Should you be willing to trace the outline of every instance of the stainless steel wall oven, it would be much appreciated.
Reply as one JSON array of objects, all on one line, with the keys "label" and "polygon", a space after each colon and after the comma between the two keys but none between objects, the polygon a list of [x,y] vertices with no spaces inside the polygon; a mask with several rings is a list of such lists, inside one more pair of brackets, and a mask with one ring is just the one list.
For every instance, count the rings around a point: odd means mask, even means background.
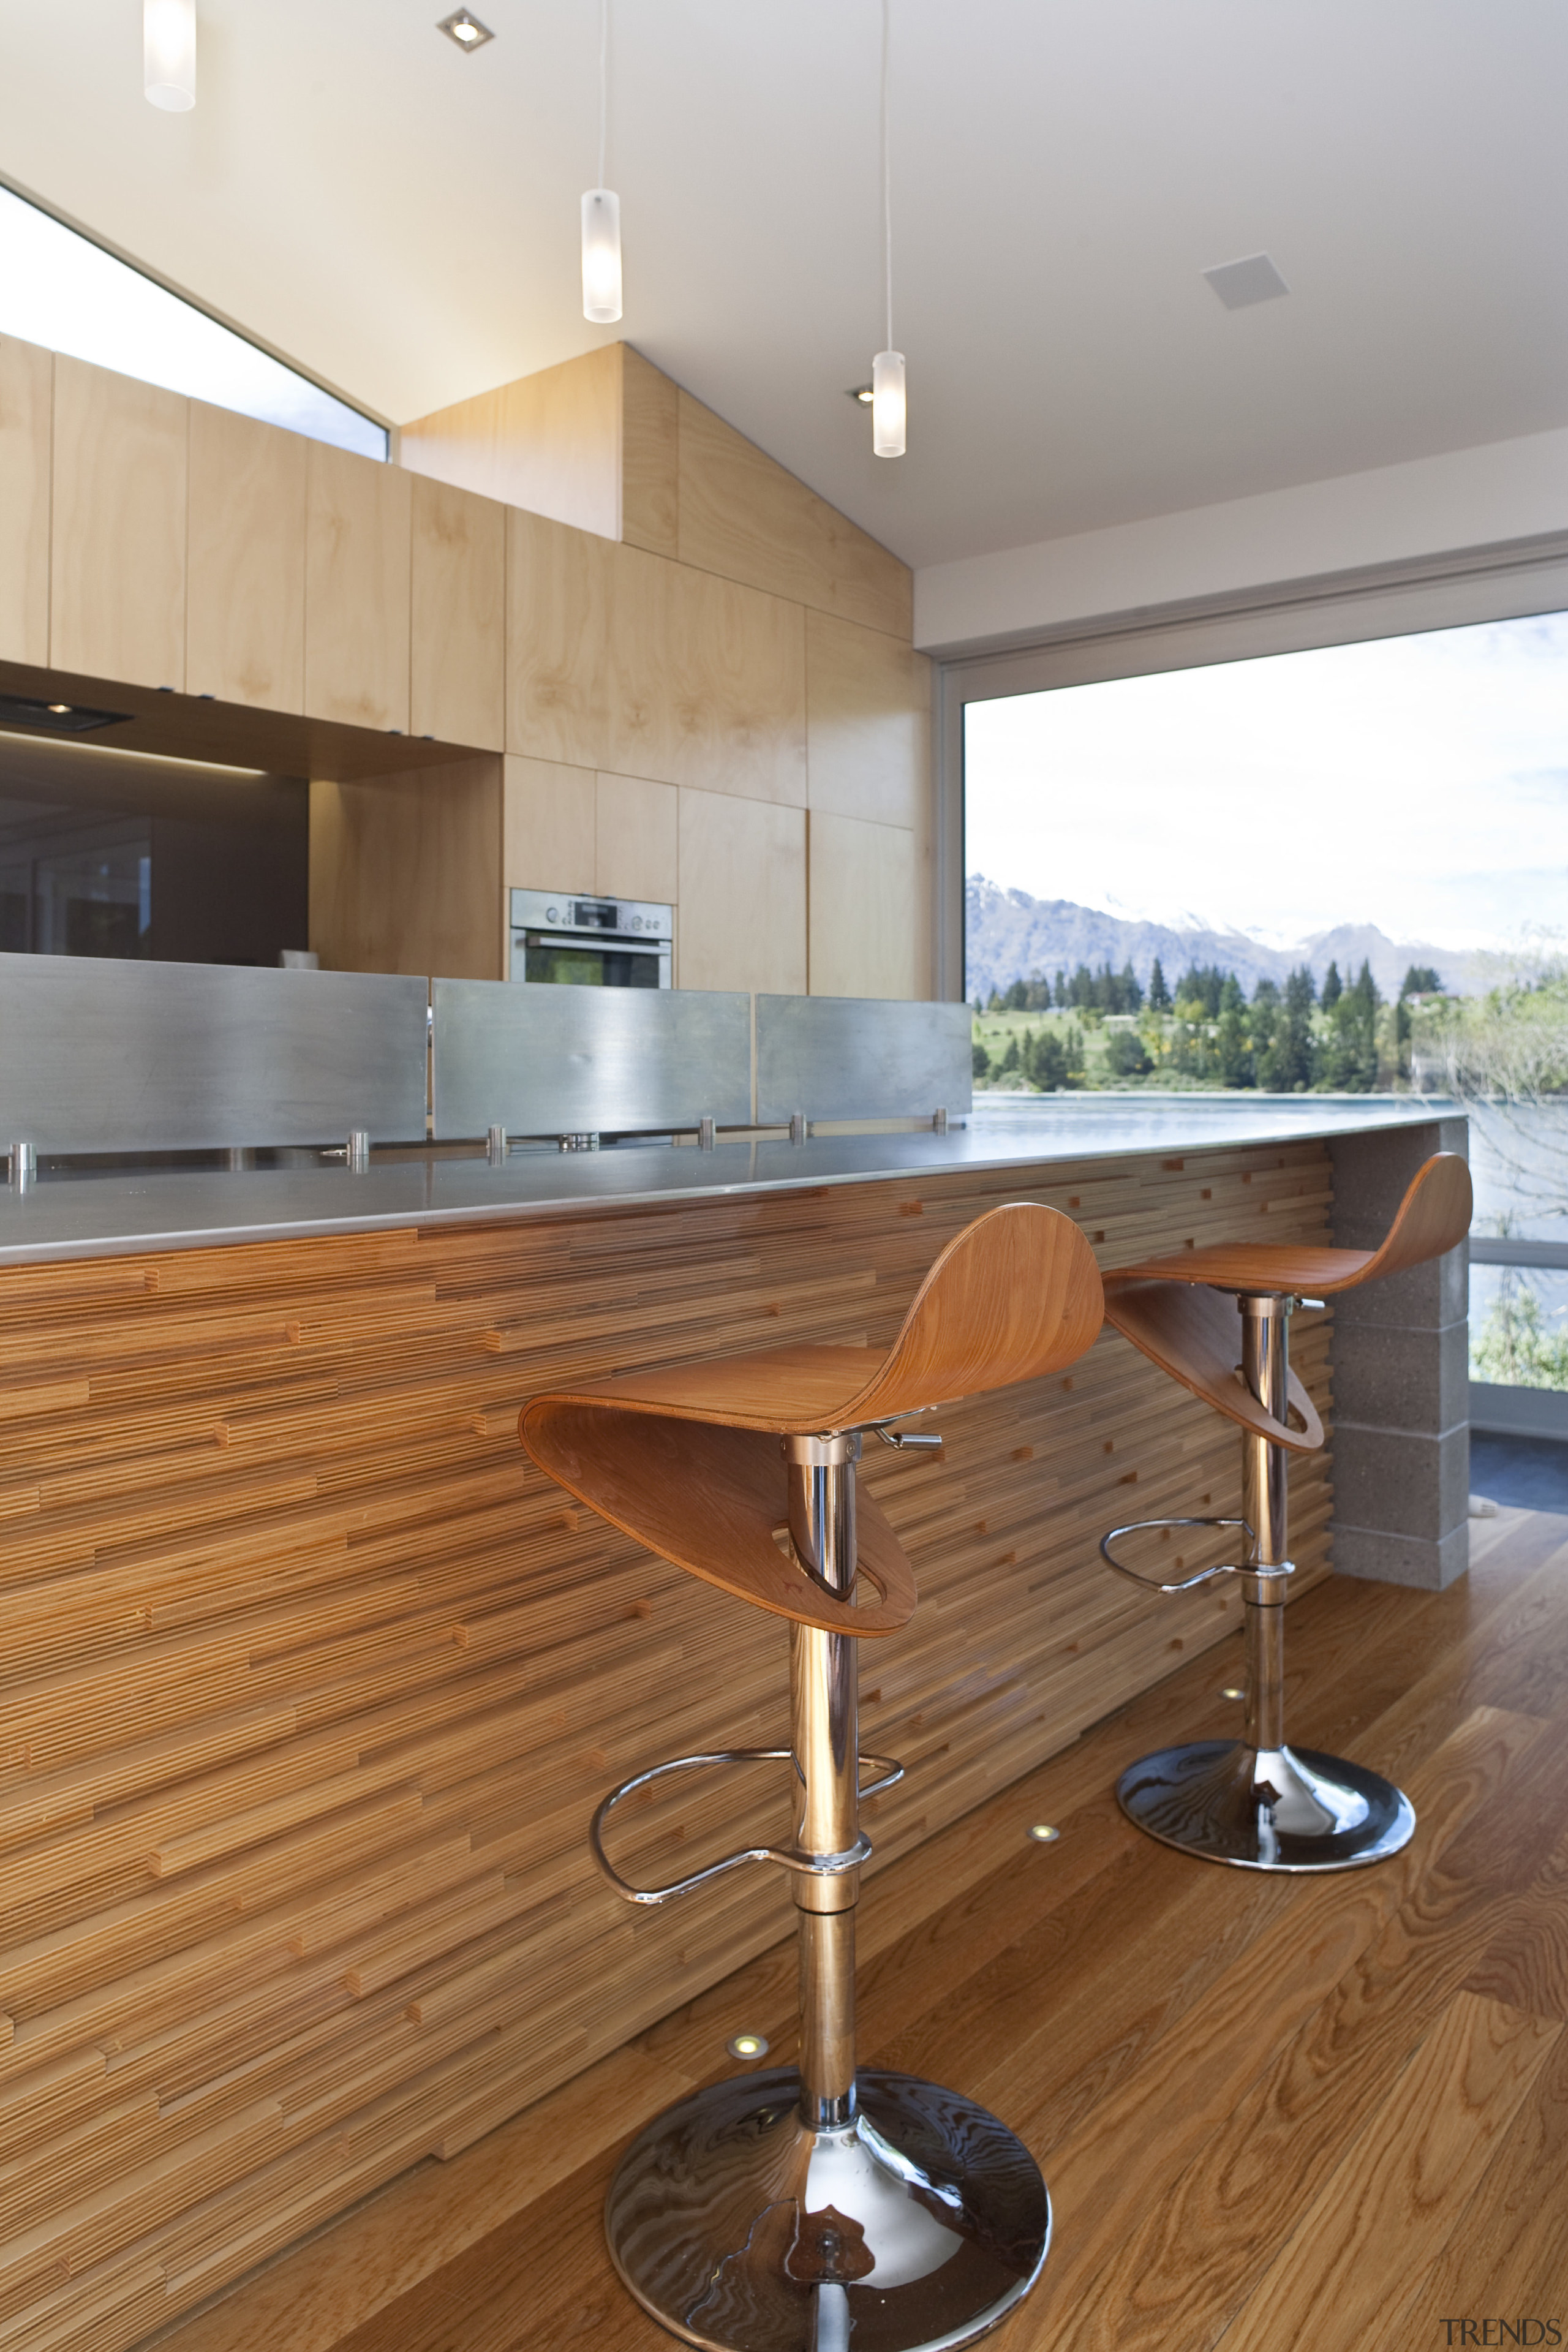
[{"label": "stainless steel wall oven", "polygon": [[570,893],[517,889],[510,891],[510,980],[520,982],[615,987],[668,988],[672,985],[673,908],[669,906]]}]

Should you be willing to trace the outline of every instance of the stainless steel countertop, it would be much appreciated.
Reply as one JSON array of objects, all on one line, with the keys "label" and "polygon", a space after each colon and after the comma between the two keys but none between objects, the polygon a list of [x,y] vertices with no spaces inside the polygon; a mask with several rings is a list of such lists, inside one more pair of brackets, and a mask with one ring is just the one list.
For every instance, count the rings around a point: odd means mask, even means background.
[{"label": "stainless steel countertop", "polygon": [[968,1126],[950,1132],[814,1139],[798,1147],[783,1142],[720,1143],[711,1152],[665,1145],[574,1153],[521,1151],[499,1167],[476,1158],[387,1161],[360,1174],[328,1166],[230,1172],[211,1170],[45,1175],[25,1193],[0,1187],[0,1265],[127,1255],[456,1222],[485,1223],[748,1193],[1124,1157],[1146,1152],[1209,1150],[1419,1123],[1456,1115],[1455,1105],[1405,1097],[1131,1096],[983,1098]]}]

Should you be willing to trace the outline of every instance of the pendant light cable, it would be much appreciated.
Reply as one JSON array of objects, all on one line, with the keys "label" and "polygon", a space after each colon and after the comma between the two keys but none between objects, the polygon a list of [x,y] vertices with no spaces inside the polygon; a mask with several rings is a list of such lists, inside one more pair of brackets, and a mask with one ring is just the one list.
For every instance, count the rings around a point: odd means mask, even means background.
[{"label": "pendant light cable", "polygon": [[608,325],[622,318],[622,274],[618,195],[606,187],[609,0],[601,0],[600,16],[598,180],[595,189],[585,193],[582,201],[584,316],[593,323]]},{"label": "pendant light cable", "polygon": [[609,24],[609,0],[601,0],[600,89],[598,168],[596,186],[602,189],[605,186],[607,132],[608,33]]},{"label": "pendant light cable", "polygon": [[889,99],[890,0],[881,0],[880,129],[886,323],[887,345],[872,361],[872,414],[874,455],[886,457],[900,457],[905,453],[907,417],[905,356],[893,348],[892,261]]},{"label": "pendant light cable", "polygon": [[886,349],[893,349],[892,277],[892,255],[889,77],[890,0],[881,0],[882,29],[880,85],[880,122],[885,265],[886,321]]}]

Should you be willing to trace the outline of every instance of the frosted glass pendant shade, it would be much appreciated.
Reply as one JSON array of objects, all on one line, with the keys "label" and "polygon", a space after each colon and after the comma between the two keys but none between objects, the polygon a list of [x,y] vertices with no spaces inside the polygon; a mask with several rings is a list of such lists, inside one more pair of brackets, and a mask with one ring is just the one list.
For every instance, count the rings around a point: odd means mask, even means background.
[{"label": "frosted glass pendant shade", "polygon": [[592,323],[614,323],[622,318],[622,270],[618,194],[603,188],[586,192],[582,198],[582,253],[584,315]]},{"label": "frosted glass pendant shade", "polygon": [[195,104],[196,0],[144,0],[143,16],[144,47],[144,92],[149,102],[164,110],[180,111],[191,110]]},{"label": "frosted glass pendant shade", "polygon": [[872,389],[873,453],[881,457],[897,457],[906,453],[906,383],[904,354],[889,350],[877,354],[873,361]]}]

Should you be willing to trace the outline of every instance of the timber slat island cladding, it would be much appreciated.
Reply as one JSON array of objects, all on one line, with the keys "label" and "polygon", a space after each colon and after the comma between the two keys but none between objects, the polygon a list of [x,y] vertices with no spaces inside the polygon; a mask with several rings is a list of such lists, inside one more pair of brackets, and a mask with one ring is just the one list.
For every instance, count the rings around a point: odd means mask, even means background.
[{"label": "timber slat island cladding", "polygon": [[[1329,1151],[1316,1140],[705,1200],[681,1205],[9,1267],[0,1277],[0,1501],[5,1600],[0,1792],[7,1908],[0,1968],[0,2352],[120,2352],[424,2157],[450,2155],[784,1934],[788,1892],[764,1870],[662,1914],[630,1914],[596,1878],[586,1852],[587,1815],[611,1781],[678,1750],[774,1744],[785,1727],[786,1651],[779,1628],[619,1538],[528,1465],[515,1437],[528,1395],[614,1372],[800,1339],[887,1346],[938,1248],[998,1201],[1039,1199],[1079,1219],[1105,1266],[1258,1228],[1277,1242],[1329,1237]],[[1231,1431],[1110,1333],[1069,1373],[943,1412],[942,1456],[868,1458],[867,1476],[914,1562],[922,1597],[912,1623],[866,1655],[863,1742],[906,1762],[904,1785],[868,1808],[880,1860],[909,1851],[1237,1622],[1228,1587],[1157,1604],[1104,1571],[1094,1542],[1113,1519],[1237,1507],[1237,1452]],[[669,1875],[786,1821],[785,1786],[762,1768],[659,1794],[632,1815],[616,1855],[633,1872]],[[1316,1455],[1290,1467],[1302,1586],[1327,1569],[1328,1466]],[[1320,1410],[1329,1407],[1328,1318],[1299,1318],[1295,1360]]]}]

